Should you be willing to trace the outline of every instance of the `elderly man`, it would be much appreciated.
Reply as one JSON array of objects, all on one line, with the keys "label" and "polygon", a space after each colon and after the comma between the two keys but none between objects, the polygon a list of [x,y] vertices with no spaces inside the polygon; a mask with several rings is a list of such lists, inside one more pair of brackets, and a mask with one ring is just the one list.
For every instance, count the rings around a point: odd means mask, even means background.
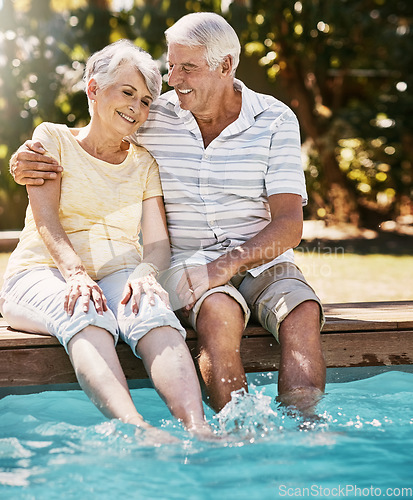
[{"label": "elderly man", "polygon": [[[246,379],[240,355],[241,337],[250,314],[277,337],[281,348],[278,389],[280,401],[304,411],[313,407],[325,387],[325,365],[321,349],[320,332],[323,316],[320,301],[294,263],[293,249],[300,241],[302,233],[302,207],[307,201],[304,176],[301,164],[299,125],[292,111],[274,97],[253,92],[234,76],[239,60],[240,44],[234,29],[220,16],[211,12],[186,15],[166,31],[168,50],[168,82],[175,90],[163,94],[152,106],[146,123],[131,140],[146,147],[156,159],[159,165],[172,250],[172,267],[163,275],[163,282],[180,317],[196,329],[199,349],[198,365],[211,406],[218,411],[230,400],[232,391],[246,387]],[[29,144],[13,158],[11,168],[16,181],[22,184],[37,184],[53,177],[60,167],[42,155],[38,144]]]}]

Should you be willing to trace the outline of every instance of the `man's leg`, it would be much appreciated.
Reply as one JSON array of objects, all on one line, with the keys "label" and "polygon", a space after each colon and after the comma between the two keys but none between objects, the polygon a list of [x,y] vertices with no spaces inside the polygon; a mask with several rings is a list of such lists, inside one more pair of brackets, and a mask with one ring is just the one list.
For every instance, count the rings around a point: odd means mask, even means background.
[{"label": "man's leg", "polygon": [[249,309],[243,297],[233,285],[227,284],[208,291],[200,298],[187,316],[181,313],[180,308],[184,305],[179,302],[176,292],[177,285],[185,269],[177,266],[168,270],[163,274],[161,282],[169,294],[172,306],[184,324],[191,326],[196,330],[198,341],[198,367],[206,389],[208,404],[216,411],[220,411],[231,399],[231,392],[243,388],[247,390],[247,382],[240,355],[240,345],[246,322],[249,316]]},{"label": "man's leg", "polygon": [[321,348],[320,329],[320,319],[321,305],[318,298],[306,281],[300,270],[292,263],[285,262],[273,266],[256,277],[246,276],[238,289],[245,298],[256,320],[276,337],[280,344],[281,354],[278,388],[280,401],[287,406],[294,406],[303,413],[312,413],[324,390],[325,382],[325,364]]},{"label": "man's leg", "polygon": [[305,301],[292,310],[282,322],[279,331],[279,339],[281,350],[281,357],[279,369],[278,389],[280,402],[287,406],[294,406],[302,413],[311,413],[324,391],[325,385],[325,363],[321,347],[320,330],[320,309],[318,303],[314,301]]},{"label": "man's leg", "polygon": [[247,390],[246,378],[240,355],[240,346],[245,324],[244,312],[238,303],[230,296],[224,293],[214,293],[205,298],[198,314],[196,326],[198,338],[199,355],[198,360],[199,369],[206,388],[209,405],[216,411],[220,411],[231,398],[231,392],[243,388]]}]

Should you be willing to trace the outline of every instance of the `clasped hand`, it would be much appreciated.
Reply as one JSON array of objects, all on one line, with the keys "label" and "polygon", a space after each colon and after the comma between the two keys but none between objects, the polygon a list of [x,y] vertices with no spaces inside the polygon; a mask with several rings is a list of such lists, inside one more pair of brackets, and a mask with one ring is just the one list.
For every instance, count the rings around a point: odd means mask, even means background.
[{"label": "clasped hand", "polygon": [[209,289],[209,281],[207,268],[204,264],[196,267],[188,267],[184,266],[184,272],[176,288],[176,292],[180,300],[182,307],[181,311],[184,316],[188,316],[189,312],[195,304],[198,299]]},{"label": "clasped hand", "polygon": [[199,298],[208,290],[219,286],[225,284],[230,278],[225,268],[222,269],[213,262],[206,265],[192,266],[188,267],[184,266],[184,272],[177,286],[176,291],[182,305],[182,309],[181,310],[184,316],[188,316],[189,312],[193,307]]},{"label": "clasped hand", "polygon": [[133,313],[136,314],[139,312],[139,305],[142,295],[146,293],[150,305],[155,305],[155,295],[159,296],[169,309],[170,307],[169,300],[169,296],[168,294],[157,281],[155,277],[152,274],[130,280],[128,280],[124,290],[121,302],[122,305],[126,305],[131,299],[131,308]]},{"label": "clasped hand", "polygon": [[100,287],[85,273],[77,273],[67,279],[67,291],[65,296],[64,309],[69,316],[73,314],[76,302],[79,298],[79,304],[82,308],[84,312],[88,312],[89,308],[89,301],[92,300],[95,306],[97,313],[101,315],[108,309],[106,299]]},{"label": "clasped hand", "polygon": [[[97,313],[101,314],[108,309],[106,299],[103,292],[96,282],[95,282],[86,274],[75,274],[67,279],[67,291],[65,297],[64,308],[67,314],[72,315],[77,300],[80,299],[80,305],[85,313],[89,311],[89,301],[92,300],[95,306]],[[149,275],[128,281],[122,294],[121,304],[126,305],[131,299],[131,309],[134,314],[138,314],[141,295],[146,294],[150,305],[155,305],[155,295],[157,295],[163,300],[169,309],[170,307],[168,293],[163,289],[154,276]]]}]

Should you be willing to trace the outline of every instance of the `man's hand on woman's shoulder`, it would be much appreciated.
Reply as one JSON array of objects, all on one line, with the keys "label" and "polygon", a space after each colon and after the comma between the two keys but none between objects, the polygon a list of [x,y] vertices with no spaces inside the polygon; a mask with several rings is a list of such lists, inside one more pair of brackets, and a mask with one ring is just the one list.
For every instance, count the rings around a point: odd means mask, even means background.
[{"label": "man's hand on woman's shoulder", "polygon": [[36,142],[29,140],[24,143],[13,155],[10,160],[10,172],[16,183],[23,185],[42,185],[46,179],[55,179],[58,173],[64,169],[56,162],[56,160],[45,154],[46,151],[40,142]]}]

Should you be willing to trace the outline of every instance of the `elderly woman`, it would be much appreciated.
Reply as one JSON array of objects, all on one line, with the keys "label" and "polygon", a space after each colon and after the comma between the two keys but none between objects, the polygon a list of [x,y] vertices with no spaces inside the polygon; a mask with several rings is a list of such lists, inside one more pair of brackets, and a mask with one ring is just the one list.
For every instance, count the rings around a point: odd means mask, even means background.
[{"label": "elderly woman", "polygon": [[192,359],[184,339],[185,332],[170,307],[167,295],[155,279],[159,270],[169,265],[169,244],[157,163],[147,151],[123,139],[134,133],[147,118],[151,102],[160,95],[161,76],[151,56],[128,41],[121,40],[92,55],[86,65],[85,81],[91,119],[86,127],[72,129],[60,124],[44,123],[37,127],[33,136],[64,169],[56,180],[50,180],[41,185],[27,186],[29,201],[25,224],[19,243],[9,260],[0,300],[2,314],[13,328],[55,335],[67,351],[81,387],[103,414],[146,429],[151,427],[136,410],[114,347],[119,336],[129,345],[136,356],[141,358],[156,389],[175,417],[181,419],[186,428],[196,433],[206,432],[201,393]]}]

